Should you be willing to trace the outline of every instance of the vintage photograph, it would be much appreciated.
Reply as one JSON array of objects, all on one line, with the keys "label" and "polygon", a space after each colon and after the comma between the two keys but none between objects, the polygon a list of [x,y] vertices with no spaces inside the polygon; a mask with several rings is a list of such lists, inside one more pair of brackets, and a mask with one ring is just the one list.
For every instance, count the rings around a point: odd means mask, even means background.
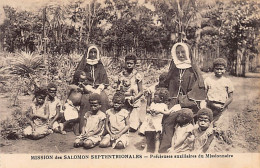
[{"label": "vintage photograph", "polygon": [[201,154],[213,154],[207,157],[225,158],[237,153],[259,153],[260,136],[259,132],[260,112],[259,114],[260,60],[259,56],[260,48],[260,3],[256,0],[44,0],[15,0],[0,2],[0,150],[1,154],[29,154],[38,159],[38,154],[44,154],[44,158],[51,154],[80,154],[66,157],[82,157],[86,154],[137,154],[127,156],[135,158],[147,156],[162,157],[186,157]]}]

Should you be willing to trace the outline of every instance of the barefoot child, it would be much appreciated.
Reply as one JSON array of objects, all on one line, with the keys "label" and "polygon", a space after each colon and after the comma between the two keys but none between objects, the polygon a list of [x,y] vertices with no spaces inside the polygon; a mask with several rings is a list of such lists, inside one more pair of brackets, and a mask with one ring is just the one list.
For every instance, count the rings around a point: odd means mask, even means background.
[{"label": "barefoot child", "polygon": [[84,88],[83,87],[86,83],[86,73],[83,71],[76,71],[74,77],[74,81],[76,85],[69,85],[68,88],[68,92],[67,99],[63,107],[62,115],[63,120],[65,120],[65,122],[61,123],[60,126],[60,131],[62,134],[66,134],[65,128],[69,125],[74,123],[74,133],[77,134],[78,130],[76,130],[77,125],[75,125],[75,124],[79,122],[78,115],[79,117],[79,108],[83,92]]},{"label": "barefoot child", "polygon": [[211,124],[212,119],[213,121],[213,115],[212,110],[207,108],[202,108],[204,109],[200,109],[197,114],[198,118],[198,127],[197,127],[193,130],[194,138],[195,136],[194,147],[194,152],[203,153],[205,153],[208,149],[214,137],[213,130]]},{"label": "barefoot child", "polygon": [[123,91],[125,93],[126,101],[126,105],[130,112],[130,130],[135,132],[138,128],[140,124],[140,119],[139,114],[141,103],[140,99],[143,94],[142,77],[138,72],[134,69],[136,64],[136,56],[132,54],[130,54],[125,57],[125,68],[120,74],[118,78],[117,85],[119,90]]},{"label": "barefoot child", "polygon": [[46,101],[48,103],[50,112],[49,119],[49,127],[53,129],[54,131],[58,131],[59,123],[57,121],[60,115],[61,106],[61,102],[60,100],[56,95],[57,90],[57,86],[53,83],[49,83],[47,87],[48,91],[48,93]]},{"label": "barefoot child", "polygon": [[172,140],[172,145],[170,149],[167,151],[170,152],[177,153],[188,152],[192,151],[193,148],[194,136],[192,133],[192,132],[194,128],[193,123],[193,114],[192,110],[187,108],[184,108],[178,111],[179,113],[176,119],[176,121],[177,125],[176,125],[174,134]]},{"label": "barefoot child", "polygon": [[227,64],[227,62],[222,58],[218,58],[213,61],[214,75],[209,76],[204,80],[207,93],[207,107],[211,109],[213,113],[213,126],[216,127],[216,133],[220,134],[219,138],[223,139],[228,144],[232,143],[230,138],[227,135],[227,133],[229,125],[229,120],[231,117],[227,110],[228,107],[233,100],[233,96],[234,88],[232,83],[231,80],[224,76],[226,70]]},{"label": "barefoot child", "polygon": [[124,94],[120,92],[116,92],[113,97],[113,108],[110,109],[106,111],[107,116],[106,119],[106,128],[108,132],[108,134],[104,137],[100,143],[100,147],[108,147],[112,145],[113,148],[117,149],[121,149],[125,148],[128,144],[128,131],[130,126],[129,119],[129,112],[125,109],[121,108],[124,106],[125,98]]},{"label": "barefoot child", "polygon": [[23,132],[24,136],[25,136],[32,139],[39,139],[44,137],[51,133],[53,132],[51,131],[53,130],[49,129],[48,121],[50,112],[49,113],[49,108],[48,103],[45,103],[45,99],[47,95],[47,93],[46,89],[45,89],[40,88],[36,90],[34,94],[35,98],[35,100],[30,107],[30,126],[26,127]]},{"label": "barefoot child", "polygon": [[144,121],[140,129],[140,133],[144,133],[142,132],[143,130],[146,137],[146,151],[151,153],[158,152],[159,146],[159,138],[162,131],[162,122],[163,114],[170,114],[170,112],[168,109],[169,93],[167,89],[165,88],[156,88],[154,95],[153,102],[149,105],[147,109],[147,113]]},{"label": "barefoot child", "polygon": [[90,111],[86,112],[85,117],[85,122],[81,135],[77,137],[74,143],[74,147],[78,147],[82,146],[87,149],[95,147],[101,140],[101,136],[104,130],[104,125],[106,116],[105,113],[100,110],[101,106],[101,98],[99,94],[96,93],[89,95]]}]

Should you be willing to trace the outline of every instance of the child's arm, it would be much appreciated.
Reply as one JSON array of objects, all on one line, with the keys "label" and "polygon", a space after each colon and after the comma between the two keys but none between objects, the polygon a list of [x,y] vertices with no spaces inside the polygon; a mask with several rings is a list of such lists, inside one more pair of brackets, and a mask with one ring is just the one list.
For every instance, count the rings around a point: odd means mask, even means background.
[{"label": "child's arm", "polygon": [[105,122],[106,129],[110,135],[111,137],[113,135],[110,129],[109,120],[109,115],[107,113],[106,117]]},{"label": "child's arm", "polygon": [[29,120],[29,125],[31,125],[33,132],[35,130],[33,120],[33,115],[34,117],[33,112],[33,110],[31,106],[29,109],[29,118],[28,116]]},{"label": "child's arm", "polygon": [[228,97],[225,103],[221,109],[222,111],[226,108],[227,108],[229,104],[233,101],[233,92],[229,92],[231,93],[228,93]]},{"label": "child's arm", "polygon": [[186,132],[185,134],[184,132],[184,135],[176,141],[174,143],[172,140],[172,144],[176,143],[175,144],[173,147],[174,148],[175,148],[183,144],[184,142],[188,137],[189,136],[193,133],[189,132]]},{"label": "child's arm", "polygon": [[137,83],[138,89],[138,94],[132,97],[132,102],[134,102],[140,98],[143,94],[143,90],[142,81],[140,81]]},{"label": "child's arm", "polygon": [[90,137],[99,133],[101,130],[103,126],[105,121],[103,120],[99,122],[98,127],[94,132],[88,134],[87,136]]},{"label": "child's arm", "polygon": [[123,134],[127,132],[130,127],[129,115],[128,115],[125,120],[126,125],[116,136],[115,134],[115,139],[116,139],[120,138]]},{"label": "child's arm", "polygon": [[50,121],[49,126],[52,127],[53,123],[57,120],[60,115],[60,108],[61,108],[60,104],[57,104],[56,107],[56,114],[52,120]]},{"label": "child's arm", "polygon": [[210,145],[214,138],[214,134],[211,134],[208,138],[206,143],[203,147],[203,149],[202,149],[204,153],[207,151]]}]

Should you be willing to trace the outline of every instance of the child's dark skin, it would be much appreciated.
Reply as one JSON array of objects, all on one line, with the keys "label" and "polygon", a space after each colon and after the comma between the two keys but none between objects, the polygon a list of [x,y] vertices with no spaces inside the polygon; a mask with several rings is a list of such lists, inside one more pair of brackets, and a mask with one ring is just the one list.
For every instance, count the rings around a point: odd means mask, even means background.
[{"label": "child's dark skin", "polygon": [[[38,114],[33,114],[33,112],[31,108],[30,111],[30,125],[32,126],[32,130],[35,131],[35,129],[33,121],[35,118],[39,118],[45,120],[47,120],[49,116],[49,110],[48,105],[47,103],[45,109],[45,113],[44,115]],[[40,107],[44,105],[45,100],[45,96],[43,95],[40,95],[36,96],[36,106]]]},{"label": "child's dark skin", "polygon": [[[88,115],[96,115],[99,110],[100,110],[101,106],[100,102],[97,100],[92,100],[94,101],[90,101],[90,109],[91,111],[85,114]],[[102,122],[99,122],[98,127],[94,132],[86,134],[85,136],[88,137],[98,134],[101,130],[103,125],[104,125],[104,121],[100,121]],[[91,140],[87,140],[84,144],[83,146],[88,149],[89,148],[95,147],[94,146],[94,145],[92,141]],[[84,130],[85,130],[84,126],[83,129]],[[87,122],[86,120],[85,122]]]},{"label": "child's dark skin", "polygon": [[[124,75],[128,76],[133,72],[135,65],[135,60],[126,60],[125,63],[125,69],[127,73],[127,74]],[[143,94],[143,90],[142,81],[141,81],[137,84],[138,88],[138,94],[136,95],[132,98],[132,102],[134,102],[140,98]]]},{"label": "child's dark skin", "polygon": [[[198,119],[199,130],[200,129],[202,131],[206,131],[209,127],[211,123],[208,116],[206,115],[200,115]],[[208,139],[206,143],[203,147],[203,152],[206,152],[208,149],[211,143],[214,138],[214,134],[211,134]]]},{"label": "child's dark skin", "polygon": [[[214,72],[216,77],[219,78],[220,78],[225,74],[226,70],[225,66],[223,65],[216,65],[214,68]],[[216,108],[220,111],[224,111],[233,100],[233,92],[229,93],[228,92],[228,97],[226,101],[223,106],[219,107],[214,107]]]},{"label": "child's dark skin", "polygon": [[[48,94],[47,99],[52,102],[52,100],[53,102],[56,96],[57,88],[53,87],[48,89]],[[54,122],[59,118],[60,114],[60,108],[61,108],[59,104],[57,104],[56,107],[56,114],[52,120],[50,120],[49,124],[49,128],[52,128]]]}]

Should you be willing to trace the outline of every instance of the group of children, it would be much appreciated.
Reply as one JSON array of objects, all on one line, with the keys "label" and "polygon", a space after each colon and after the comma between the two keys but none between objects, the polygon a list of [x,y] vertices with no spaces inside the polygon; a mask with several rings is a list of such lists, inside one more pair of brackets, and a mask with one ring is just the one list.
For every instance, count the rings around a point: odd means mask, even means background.
[{"label": "group of children", "polygon": [[[83,71],[78,72],[77,84],[70,87],[65,105],[64,106],[56,96],[57,87],[53,84],[48,84],[48,90],[35,90],[35,99],[30,109],[30,125],[24,130],[24,134],[35,139],[41,138],[53,132],[59,132],[66,135],[65,128],[70,123],[76,124],[79,119],[77,105],[78,107],[84,90],[88,90],[90,95],[89,97],[90,109],[85,113],[84,118],[85,123],[80,135],[75,138],[74,147],[92,148],[98,145],[103,148],[112,146],[113,148],[122,149],[126,147],[129,143],[128,135],[130,130],[136,130],[139,128],[140,133],[144,134],[146,138],[145,152],[157,152],[160,144],[160,137],[163,129],[162,125],[163,115],[176,114],[176,125],[171,145],[167,152],[189,152],[193,151],[200,152],[206,152],[214,137],[214,128],[217,124],[218,119],[232,101],[234,88],[230,80],[224,76],[225,71],[227,64],[225,60],[221,58],[216,59],[213,64],[214,75],[206,78],[204,82],[207,95],[207,107],[202,107],[195,115],[191,109],[183,108],[178,104],[169,109],[169,92],[164,83],[166,73],[161,74],[159,78],[159,84],[153,89],[148,89],[146,96],[147,100],[146,117],[141,125],[138,115],[140,108],[140,99],[143,94],[142,79],[141,75],[135,70],[136,58],[134,55],[130,55],[125,58],[125,70],[119,74],[117,82],[117,90],[113,96],[112,103],[112,107],[106,111],[101,111],[101,98],[100,93],[96,90],[91,91],[87,86],[87,82]],[[193,119],[196,115],[196,120]]]}]

